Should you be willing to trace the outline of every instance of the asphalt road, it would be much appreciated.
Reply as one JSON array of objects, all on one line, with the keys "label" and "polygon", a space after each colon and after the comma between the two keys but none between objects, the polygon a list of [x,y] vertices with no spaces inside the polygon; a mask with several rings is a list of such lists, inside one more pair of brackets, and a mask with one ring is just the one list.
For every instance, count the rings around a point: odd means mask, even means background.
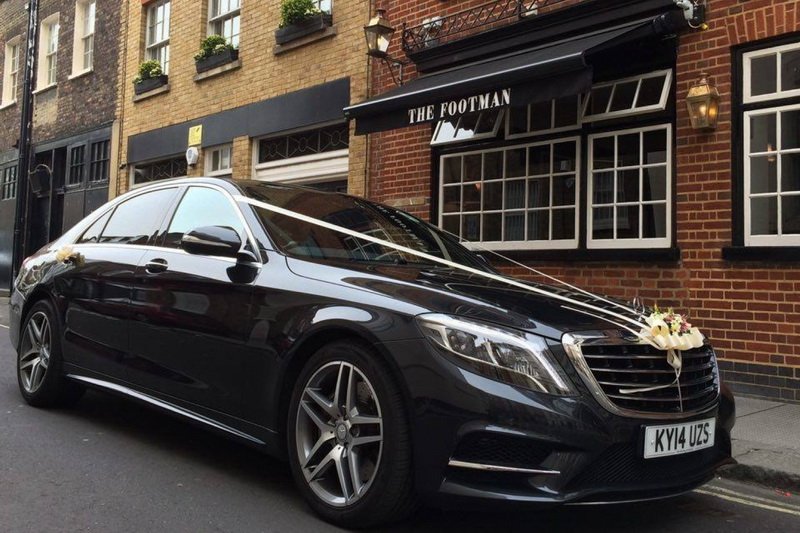
[{"label": "asphalt road", "polygon": [[[14,369],[15,355],[9,343],[7,329],[0,327],[0,532],[50,532],[73,531],[131,532],[148,531],[181,532],[332,531],[337,530],[313,516],[294,488],[287,465],[266,456],[145,407],[114,397],[90,392],[74,407],[67,410],[40,410],[25,405],[18,393]],[[490,514],[425,510],[391,531],[509,531],[552,531],[679,532],[800,531],[800,497],[763,488],[718,480],[692,493],[665,501],[640,504],[562,508],[539,512]]]}]

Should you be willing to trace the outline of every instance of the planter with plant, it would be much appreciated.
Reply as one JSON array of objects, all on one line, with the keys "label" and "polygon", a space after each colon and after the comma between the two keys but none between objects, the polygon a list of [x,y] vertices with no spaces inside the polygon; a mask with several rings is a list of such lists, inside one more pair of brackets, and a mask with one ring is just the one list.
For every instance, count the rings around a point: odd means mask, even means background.
[{"label": "planter with plant", "polygon": [[168,76],[164,74],[159,61],[155,60],[147,60],[140,64],[137,77],[133,80],[135,94],[142,94],[150,91],[167,84],[168,80]]},{"label": "planter with plant", "polygon": [[234,61],[238,58],[238,49],[229,44],[223,36],[217,35],[212,35],[205,38],[201,43],[200,51],[194,56],[197,72],[200,73]]},{"label": "planter with plant", "polygon": [[276,43],[280,45],[291,41],[323,30],[332,25],[332,15],[319,10],[314,0],[281,0],[281,19],[279,27],[275,32]]}]

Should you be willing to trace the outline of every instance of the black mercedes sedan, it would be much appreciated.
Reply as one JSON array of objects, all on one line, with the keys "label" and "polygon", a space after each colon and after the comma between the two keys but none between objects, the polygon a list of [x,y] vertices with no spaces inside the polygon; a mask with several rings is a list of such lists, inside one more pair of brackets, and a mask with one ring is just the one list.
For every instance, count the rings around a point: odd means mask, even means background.
[{"label": "black mercedes sedan", "polygon": [[588,312],[580,302],[609,307],[613,302],[567,288],[503,283],[501,275],[450,235],[401,211],[351,196],[252,181],[194,178],[168,181],[138,188],[108,203],[23,263],[11,299],[11,337],[16,350],[20,393],[29,404],[42,407],[74,403],[87,387],[127,396],[289,460],[297,486],[313,509],[327,520],[348,527],[369,527],[400,519],[419,505],[553,505],[633,501],[674,496],[708,481],[717,467],[731,461],[730,433],[735,417],[733,397],[720,382],[715,354],[710,343],[682,352],[682,368],[677,375],[662,351],[643,343],[601,312]]}]

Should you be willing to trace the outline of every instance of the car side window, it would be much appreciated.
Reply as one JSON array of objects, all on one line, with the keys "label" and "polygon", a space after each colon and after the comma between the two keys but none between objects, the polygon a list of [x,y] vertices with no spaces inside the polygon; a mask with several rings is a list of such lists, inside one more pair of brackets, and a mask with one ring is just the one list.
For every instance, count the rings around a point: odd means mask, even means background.
[{"label": "car side window", "polygon": [[136,196],[124,202],[117,206],[101,234],[99,243],[147,244],[151,236],[160,224],[168,207],[173,200],[177,188],[170,188],[153,191]]},{"label": "car side window", "polygon": [[83,234],[77,242],[78,244],[87,243],[95,243],[100,242],[100,235],[110,217],[112,210],[109,211],[96,220]]},{"label": "car side window", "polygon": [[240,217],[231,203],[225,195],[219,191],[204,187],[190,187],[182,199],[169,225],[165,239],[164,246],[172,248],[179,248],[181,240],[184,234],[200,227],[211,226],[223,226],[231,228],[238,232],[243,241],[245,240],[245,233]]}]

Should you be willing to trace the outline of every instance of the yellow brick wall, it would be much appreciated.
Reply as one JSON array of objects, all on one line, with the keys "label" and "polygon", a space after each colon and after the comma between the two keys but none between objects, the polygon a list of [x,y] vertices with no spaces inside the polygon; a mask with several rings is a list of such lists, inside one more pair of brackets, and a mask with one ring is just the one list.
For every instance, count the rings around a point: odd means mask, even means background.
[{"label": "yellow brick wall", "polygon": [[[369,19],[369,0],[333,0],[333,23],[337,35],[316,41],[278,55],[273,52],[275,46],[274,31],[279,25],[280,0],[243,0],[241,9],[240,68],[200,82],[193,79],[196,74],[194,56],[207,32],[206,20],[208,5],[206,0],[171,0],[169,91],[137,102],[133,101],[133,80],[144,57],[144,31],[146,12],[141,0],[123,0],[123,30],[120,37],[122,50],[118,113],[121,125],[120,162],[127,162],[127,138],[132,135],[183,122],[349,76],[352,103],[360,101],[367,97],[368,63],[362,29]],[[365,181],[366,138],[353,136],[351,130],[350,145],[350,183],[352,192],[363,194]],[[234,144],[234,176],[248,178],[252,176],[252,149],[245,138],[237,138]],[[116,190],[119,194],[129,189],[129,168],[116,168]],[[195,170],[189,174],[196,175],[202,172],[202,157]]]}]

